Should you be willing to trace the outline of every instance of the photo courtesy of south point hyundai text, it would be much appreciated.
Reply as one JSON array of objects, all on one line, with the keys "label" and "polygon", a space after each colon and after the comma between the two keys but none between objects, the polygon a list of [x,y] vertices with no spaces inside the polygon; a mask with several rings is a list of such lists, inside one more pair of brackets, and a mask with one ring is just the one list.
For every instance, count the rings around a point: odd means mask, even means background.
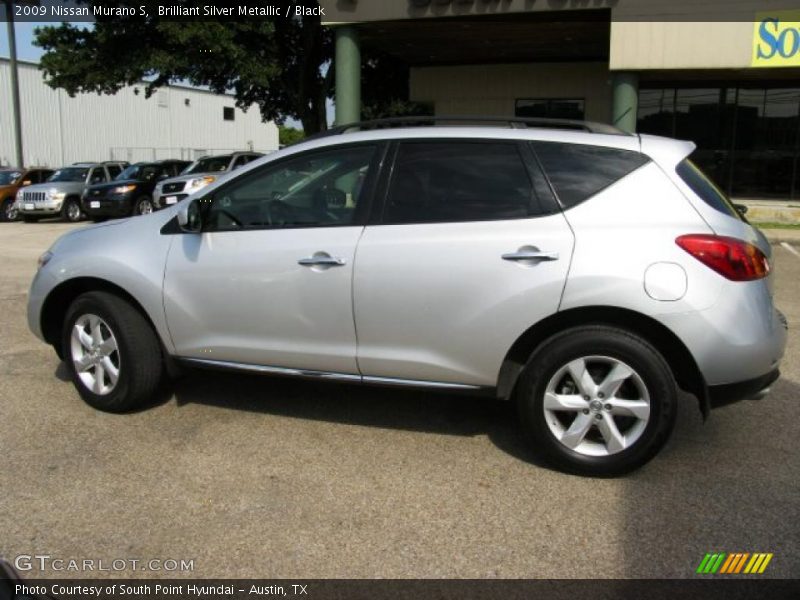
[{"label": "photo courtesy of south point hyundai text", "polygon": [[0,600],[239,600],[264,597],[497,599],[550,598],[796,598],[800,592],[800,453],[800,344],[793,332],[800,322],[800,6],[789,0],[592,0],[393,0],[100,2],[93,0],[4,0],[0,9],[0,339]]}]

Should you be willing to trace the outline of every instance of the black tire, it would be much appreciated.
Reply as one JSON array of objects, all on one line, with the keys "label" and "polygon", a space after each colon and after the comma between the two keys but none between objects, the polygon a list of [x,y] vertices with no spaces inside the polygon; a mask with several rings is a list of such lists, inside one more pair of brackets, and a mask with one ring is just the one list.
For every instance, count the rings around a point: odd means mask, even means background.
[{"label": "black tire", "polygon": [[82,220],[84,216],[79,199],[75,198],[66,198],[61,211],[61,220],[67,222],[78,222]]},{"label": "black tire", "polygon": [[[99,410],[117,413],[126,412],[146,405],[151,402],[158,390],[164,374],[164,365],[160,344],[150,324],[142,314],[128,302],[113,294],[98,291],[83,294],[72,303],[67,312],[62,333],[62,349],[66,364],[73,382],[81,397],[90,405]],[[104,394],[96,393],[87,386],[77,373],[71,346],[72,331],[78,319],[86,315],[95,315],[104,321],[108,329],[116,339],[118,376],[115,387],[109,392]]]},{"label": "black tire", "polygon": [[[593,325],[573,328],[555,335],[540,345],[532,355],[521,376],[517,389],[517,403],[523,428],[529,441],[555,466],[568,472],[596,476],[611,476],[623,474],[639,468],[655,456],[667,441],[675,423],[677,407],[677,386],[669,366],[659,352],[645,340],[635,334],[619,328],[601,325]],[[579,412],[549,412],[549,418],[545,413],[545,393],[550,382],[568,363],[587,356],[586,364],[592,366],[588,371],[602,367],[601,363],[593,363],[591,357],[607,357],[630,367],[644,386],[649,397],[649,419],[639,421],[639,437],[624,449],[602,456],[589,456],[586,449],[579,452],[561,442],[551,427],[568,429],[571,419],[577,422]],[[589,403],[581,412],[584,419],[594,418],[584,439],[590,444],[603,444],[607,441],[600,428],[602,419],[611,419],[618,429],[638,423],[634,417],[611,416],[609,405],[602,401]],[[596,383],[605,376],[595,371],[590,377]],[[562,383],[574,387],[571,376],[566,374]],[[576,395],[580,402],[580,390],[562,392]],[[632,380],[623,385],[633,385]]]},{"label": "black tire", "polygon": [[41,217],[32,215],[23,215],[22,218],[25,223],[36,223],[40,221]]},{"label": "black tire", "polygon": [[12,208],[15,202],[14,198],[8,198],[3,201],[2,206],[0,206],[0,222],[10,222],[18,220],[18,212]]},{"label": "black tire", "polygon": [[147,196],[141,196],[134,202],[132,212],[132,216],[138,216],[148,214],[150,214],[155,211],[155,206],[153,202],[151,197]]}]

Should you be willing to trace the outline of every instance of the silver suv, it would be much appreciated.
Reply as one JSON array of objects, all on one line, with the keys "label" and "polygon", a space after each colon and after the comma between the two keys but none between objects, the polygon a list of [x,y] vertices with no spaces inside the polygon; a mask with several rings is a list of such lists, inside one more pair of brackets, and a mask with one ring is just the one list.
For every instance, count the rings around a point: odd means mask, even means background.
[{"label": "silver suv", "polygon": [[16,206],[24,221],[33,222],[48,216],[61,216],[63,220],[73,222],[80,221],[83,217],[80,201],[86,187],[113,180],[129,163],[108,161],[102,163],[82,162],[74,163],[56,170],[44,183],[23,188],[18,192]]},{"label": "silver suv", "polygon": [[64,235],[43,255],[29,294],[29,327],[65,360],[80,396],[97,409],[122,412],[147,403],[164,377],[178,364],[370,384],[481,393],[516,402],[528,439],[557,466],[575,472],[606,475],[626,472],[647,462],[664,445],[674,425],[679,388],[695,395],[704,416],[715,406],[761,395],[776,380],[787,337],[787,323],[774,307],[769,243],[688,159],[693,143],[643,135],[623,135],[605,126],[571,122],[513,121],[512,127],[482,126],[396,127],[385,128],[381,123],[342,128],[272,154],[220,179],[173,208],[141,218],[80,229]]},{"label": "silver suv", "polygon": [[158,183],[155,188],[153,194],[154,207],[158,209],[178,203],[192,193],[196,192],[212,183],[224,173],[237,169],[264,155],[260,153],[250,152],[234,152],[236,153],[214,156],[206,156],[197,160],[187,167],[181,174]]}]

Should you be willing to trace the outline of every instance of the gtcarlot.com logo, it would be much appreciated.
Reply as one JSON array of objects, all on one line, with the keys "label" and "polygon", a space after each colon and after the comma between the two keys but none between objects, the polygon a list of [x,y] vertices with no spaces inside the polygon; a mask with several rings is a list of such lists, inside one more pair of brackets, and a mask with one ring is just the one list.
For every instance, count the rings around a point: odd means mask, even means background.
[{"label": "gtcarlot.com logo", "polygon": [[743,553],[706,553],[696,571],[697,574],[763,574],[774,555],[771,553]]}]

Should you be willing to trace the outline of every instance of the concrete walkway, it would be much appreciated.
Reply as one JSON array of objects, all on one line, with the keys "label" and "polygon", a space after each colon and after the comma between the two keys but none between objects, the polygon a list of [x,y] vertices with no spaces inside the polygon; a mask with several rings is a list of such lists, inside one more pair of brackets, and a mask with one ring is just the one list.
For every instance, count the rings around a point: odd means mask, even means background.
[{"label": "concrete walkway", "polygon": [[797,246],[797,249],[800,250],[800,229],[766,229],[762,228],[762,231],[773,245],[783,243],[785,242]]}]

